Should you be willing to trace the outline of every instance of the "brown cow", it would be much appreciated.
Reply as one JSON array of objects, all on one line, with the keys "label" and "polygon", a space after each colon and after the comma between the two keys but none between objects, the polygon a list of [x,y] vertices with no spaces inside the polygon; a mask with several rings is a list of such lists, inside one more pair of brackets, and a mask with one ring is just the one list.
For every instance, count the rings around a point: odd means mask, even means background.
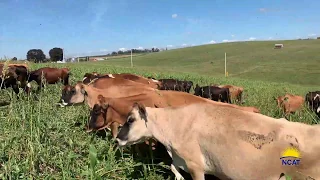
[{"label": "brown cow", "polygon": [[[115,137],[118,131],[117,129],[119,124],[125,124],[126,116],[131,109],[133,103],[138,102],[143,104],[148,107],[167,107],[169,106],[176,107],[194,103],[208,102],[212,104],[218,104],[218,105],[231,107],[251,112],[259,112],[259,110],[253,107],[245,107],[236,105],[213,101],[184,92],[165,90],[156,90],[152,91],[146,91],[136,95],[130,96],[126,96],[118,98],[114,98],[104,91],[100,92],[101,94],[95,93],[96,99],[94,100],[95,102],[91,112],[91,119],[88,127],[88,131],[97,130],[101,130],[111,126],[112,136]],[[111,125],[115,122],[118,123],[114,126]],[[102,97],[106,95],[109,98]],[[90,103],[93,104],[92,100]]]},{"label": "brown cow", "polygon": [[13,91],[17,94],[19,93],[19,84],[17,83],[20,83],[20,87],[24,89],[27,94],[28,95],[30,91],[30,86],[31,85],[27,84],[28,70],[25,66],[16,65],[12,65],[6,66],[4,64],[0,64],[0,71],[1,79],[0,77],[1,89],[12,87]]},{"label": "brown cow", "polygon": [[80,80],[75,86],[68,85],[63,88],[62,93],[61,99],[62,105],[59,106],[67,106],[75,104],[82,104],[85,100],[91,109],[94,105],[98,102],[97,97],[100,93],[107,97],[123,97],[135,95],[149,91],[155,91],[156,89],[147,86],[143,84],[128,80],[124,79],[103,78],[99,78],[93,84],[87,85],[83,84]]},{"label": "brown cow", "polygon": [[[28,65],[27,64],[19,63],[10,63],[6,65],[9,66],[23,66],[27,69],[29,69]],[[2,66],[6,63],[0,63],[1,66],[2,64]]]},{"label": "brown cow", "polygon": [[279,96],[276,98],[275,99],[277,102],[278,107],[282,109],[285,113],[287,116],[289,113],[293,113],[302,108],[304,103],[304,98],[301,96],[299,96],[287,93],[283,96]]},{"label": "brown cow", "polygon": [[134,74],[127,73],[113,74],[99,74],[96,72],[92,72],[94,73],[87,73],[84,75],[83,82],[85,84],[87,84],[93,80],[93,79],[98,78],[104,77],[117,78],[115,79],[121,78],[137,82],[143,84],[147,85],[150,87],[158,89],[156,88],[158,88],[160,84],[159,84],[160,82],[156,80],[145,78],[145,77]]},{"label": "brown cow", "polygon": [[54,84],[60,82],[58,81],[62,81],[64,85],[68,85],[69,83],[70,70],[67,68],[59,68],[45,67],[33,71],[31,72],[30,73],[28,81],[29,82],[33,81],[33,80],[37,82],[38,86],[38,90],[39,90],[44,86],[43,82],[43,78],[47,84]]},{"label": "brown cow", "polygon": [[237,101],[238,102],[242,104],[243,102],[242,96],[244,88],[243,90],[243,87],[231,85],[220,85],[217,87],[224,88],[228,88],[230,93],[230,98]]}]

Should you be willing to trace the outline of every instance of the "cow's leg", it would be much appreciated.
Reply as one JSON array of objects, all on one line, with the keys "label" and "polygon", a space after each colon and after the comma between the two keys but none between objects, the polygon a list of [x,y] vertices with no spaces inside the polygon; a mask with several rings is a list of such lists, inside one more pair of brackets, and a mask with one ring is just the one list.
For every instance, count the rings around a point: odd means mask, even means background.
[{"label": "cow's leg", "polygon": [[63,85],[65,86],[69,84],[69,74],[67,74],[63,79]]},{"label": "cow's leg", "polygon": [[19,92],[19,88],[17,84],[13,85],[12,84],[12,88],[16,95],[17,95],[17,99],[19,99],[19,95],[18,97]]},{"label": "cow's leg", "polygon": [[117,134],[118,136],[118,131],[119,123],[115,122],[114,122],[110,125],[112,137],[115,139],[116,139]]},{"label": "cow's leg", "polygon": [[184,180],[183,176],[181,175],[179,171],[179,167],[175,166],[172,162],[171,166],[171,170],[175,176],[175,180]]},{"label": "cow's leg", "polygon": [[199,168],[195,163],[191,162],[187,162],[187,164],[188,170],[193,180],[205,180],[205,175],[204,171]]},{"label": "cow's leg", "polygon": [[37,81],[38,86],[37,91],[41,91],[42,88],[44,88],[44,81],[40,80]]}]

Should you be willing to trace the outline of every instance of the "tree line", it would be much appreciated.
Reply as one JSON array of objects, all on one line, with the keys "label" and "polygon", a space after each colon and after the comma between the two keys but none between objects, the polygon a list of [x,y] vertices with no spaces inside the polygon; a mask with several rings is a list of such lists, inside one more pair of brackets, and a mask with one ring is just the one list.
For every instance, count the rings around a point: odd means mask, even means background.
[{"label": "tree line", "polygon": [[161,50],[158,48],[153,48],[149,49],[134,49],[123,51],[119,50],[120,51],[114,51],[111,53],[109,53],[105,56],[109,56],[124,55],[131,54],[131,51],[132,50],[132,53],[138,54],[139,53],[147,53],[154,52],[158,52]]},{"label": "tree line", "polygon": [[[43,51],[40,49],[31,49],[28,51],[26,56],[27,60],[35,63],[53,62],[62,61],[63,59],[63,49],[58,47],[53,47],[49,52],[49,54],[50,58],[47,58]],[[132,49],[132,53],[136,53],[134,54],[141,53],[145,53],[158,52],[161,50],[158,48],[153,48],[149,49]],[[122,51],[121,50],[117,51],[114,51],[103,56],[111,56],[122,55],[131,54],[131,50]],[[11,60],[15,61],[18,59],[15,57]]]},{"label": "tree line", "polygon": [[[50,62],[50,61],[54,62],[63,60],[63,50],[61,48],[55,47],[50,50],[49,49],[49,54],[50,58],[47,58],[43,51],[40,49],[30,49],[27,53],[26,57],[28,61],[34,62],[37,63]],[[11,60],[16,60],[16,57],[15,57]]]}]

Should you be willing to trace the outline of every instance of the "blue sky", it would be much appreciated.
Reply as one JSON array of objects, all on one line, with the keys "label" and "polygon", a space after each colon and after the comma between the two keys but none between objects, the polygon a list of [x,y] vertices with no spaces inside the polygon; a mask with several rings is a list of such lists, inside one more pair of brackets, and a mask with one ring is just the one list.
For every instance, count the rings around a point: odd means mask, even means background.
[{"label": "blue sky", "polygon": [[47,56],[50,49],[54,47],[64,47],[66,56],[102,54],[124,48],[128,49],[135,48],[150,48],[154,47],[163,48],[173,48],[211,43],[219,43],[229,41],[284,39],[315,37],[320,34],[320,28],[319,13],[320,1],[312,0],[299,1],[295,0],[243,0],[239,1],[233,0],[159,0],[155,1],[147,0],[0,0],[0,57],[12,57],[25,58],[28,50],[34,48],[42,49]]}]

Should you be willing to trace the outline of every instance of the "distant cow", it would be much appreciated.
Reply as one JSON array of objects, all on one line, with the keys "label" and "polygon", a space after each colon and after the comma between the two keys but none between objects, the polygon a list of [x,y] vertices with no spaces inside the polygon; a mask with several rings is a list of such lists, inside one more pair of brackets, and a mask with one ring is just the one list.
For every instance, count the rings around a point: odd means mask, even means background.
[{"label": "distant cow", "polygon": [[0,64],[0,74],[1,78],[0,79],[1,89],[11,87],[16,94],[20,93],[19,92],[19,87],[23,88],[28,94],[29,92],[29,84],[27,84],[27,80],[28,72],[27,68],[25,66],[15,65],[10,65],[6,67],[5,68],[4,64]]},{"label": "distant cow", "polygon": [[296,111],[301,109],[304,103],[304,98],[301,96],[294,95],[292,94],[288,94],[288,93],[283,96],[279,96],[276,98],[275,98],[277,102],[279,108],[280,108],[284,111],[286,115],[296,112]]},{"label": "distant cow", "polygon": [[196,86],[194,90],[194,95],[203,97],[204,98],[208,98],[214,101],[219,101],[224,102],[231,103],[230,94],[230,92],[228,88],[220,88],[216,86],[206,86],[200,87],[197,83]]},{"label": "distant cow", "polygon": [[43,81],[44,79],[46,83],[50,84],[54,84],[59,82],[60,80],[64,85],[68,85],[69,83],[70,70],[67,68],[60,68],[44,67],[30,72],[28,82],[35,81],[37,82],[38,86],[38,90],[39,90],[44,86],[43,83],[44,83]]},{"label": "distant cow", "polygon": [[231,85],[213,85],[211,86],[216,86],[222,88],[228,88],[230,92],[230,98],[236,101],[236,102],[243,103],[243,97],[242,99],[243,93],[243,89],[244,91],[243,87]]},{"label": "distant cow", "polygon": [[311,110],[315,112],[320,119],[320,91],[315,91],[313,92],[308,92],[305,97],[305,101]]},{"label": "distant cow", "polygon": [[[189,93],[193,85],[193,82],[191,81],[187,81],[172,79],[158,79],[157,82],[158,80],[160,82],[159,86],[161,86],[157,89],[162,90],[169,90],[178,91],[187,92]],[[150,77],[148,78],[156,81],[157,80],[155,79]]]}]

